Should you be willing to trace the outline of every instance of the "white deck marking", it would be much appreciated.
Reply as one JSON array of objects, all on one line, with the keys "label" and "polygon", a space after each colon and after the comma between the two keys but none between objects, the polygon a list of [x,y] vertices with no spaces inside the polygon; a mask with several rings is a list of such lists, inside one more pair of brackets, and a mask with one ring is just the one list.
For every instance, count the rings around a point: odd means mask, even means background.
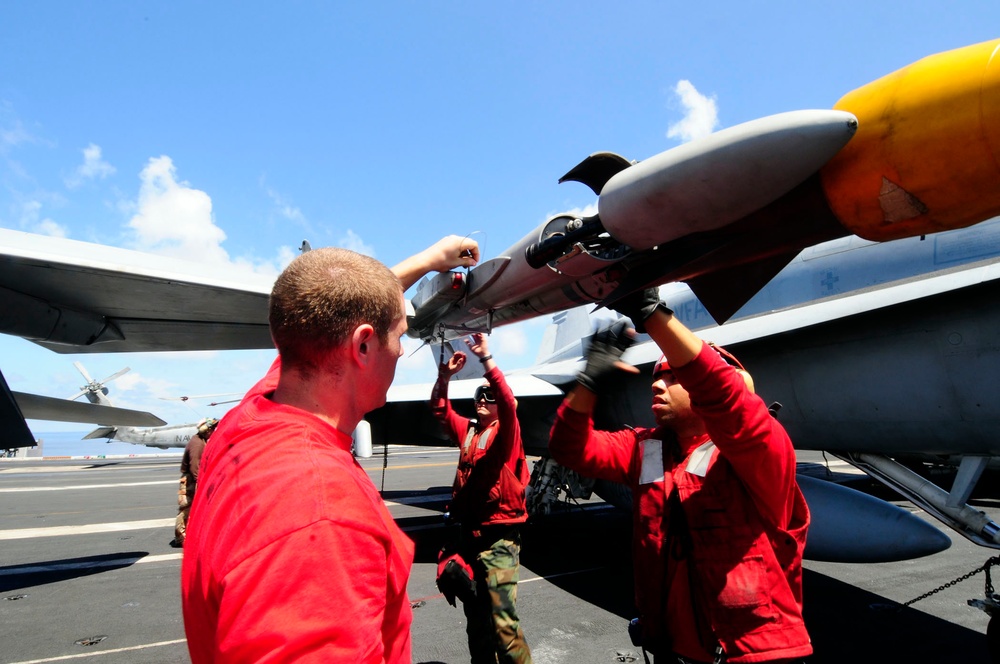
[{"label": "white deck marking", "polygon": [[108,484],[77,485],[56,487],[22,487],[0,488],[0,493],[30,492],[43,491],[59,491],[88,489],[130,487],[170,484],[178,484],[179,479],[168,480]]},{"label": "white deck marking", "polygon": [[422,495],[400,498],[394,501],[384,501],[386,507],[391,507],[405,505],[414,505],[426,503],[449,501],[452,497],[450,493],[444,494]]},{"label": "white deck marking", "polygon": [[16,529],[0,531],[0,540],[9,540],[71,535],[129,531],[133,530],[172,527],[175,523],[175,517],[170,518],[112,523],[104,523],[73,526],[59,526],[39,528]]},{"label": "white deck marking", "polygon": [[168,554],[141,556],[128,556],[98,560],[28,566],[16,566],[5,568],[0,568],[0,577],[55,572],[60,571],[109,567],[123,567],[137,564],[167,562],[182,559],[183,553],[172,553]]},{"label": "white deck marking", "polygon": [[54,662],[118,654],[125,652],[148,649],[156,647],[186,643],[186,639],[174,639],[176,640],[165,641],[135,646],[76,654],[59,656],[41,659],[27,660],[11,664],[42,664],[50,662]]}]

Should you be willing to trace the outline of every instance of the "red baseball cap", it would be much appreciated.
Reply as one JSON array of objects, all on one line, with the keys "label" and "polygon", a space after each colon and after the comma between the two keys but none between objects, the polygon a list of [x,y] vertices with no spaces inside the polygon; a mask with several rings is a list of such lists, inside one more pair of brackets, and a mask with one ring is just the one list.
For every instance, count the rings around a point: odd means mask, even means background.
[{"label": "red baseball cap", "polygon": [[[740,361],[731,353],[722,347],[710,342],[708,345],[718,352],[728,364],[744,372],[747,371]],[[670,367],[665,355],[661,355],[660,359],[654,364],[652,374],[654,378],[663,372],[670,371]]]}]

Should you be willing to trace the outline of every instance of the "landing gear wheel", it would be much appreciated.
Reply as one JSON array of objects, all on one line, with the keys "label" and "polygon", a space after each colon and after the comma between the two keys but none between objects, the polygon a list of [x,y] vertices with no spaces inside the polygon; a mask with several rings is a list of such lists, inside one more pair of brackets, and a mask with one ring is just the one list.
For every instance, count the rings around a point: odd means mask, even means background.
[{"label": "landing gear wheel", "polygon": [[995,615],[990,617],[987,628],[987,649],[990,655],[991,661],[996,664],[1000,664],[1000,619]]}]

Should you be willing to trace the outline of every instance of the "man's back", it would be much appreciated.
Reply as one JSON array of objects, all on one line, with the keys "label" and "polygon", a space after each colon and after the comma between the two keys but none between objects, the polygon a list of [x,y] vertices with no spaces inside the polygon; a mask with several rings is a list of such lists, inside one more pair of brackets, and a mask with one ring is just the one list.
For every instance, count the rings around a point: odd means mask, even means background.
[{"label": "man's back", "polygon": [[[207,452],[186,543],[182,580],[182,595],[192,661],[251,661],[269,653],[291,660],[333,661],[378,655],[387,647],[386,661],[408,661],[410,612],[404,589],[413,551],[412,543],[396,528],[370,480],[350,455],[350,438],[301,410],[277,404],[260,395],[249,397],[222,422]],[[343,620],[345,607],[349,607],[352,620]]]}]

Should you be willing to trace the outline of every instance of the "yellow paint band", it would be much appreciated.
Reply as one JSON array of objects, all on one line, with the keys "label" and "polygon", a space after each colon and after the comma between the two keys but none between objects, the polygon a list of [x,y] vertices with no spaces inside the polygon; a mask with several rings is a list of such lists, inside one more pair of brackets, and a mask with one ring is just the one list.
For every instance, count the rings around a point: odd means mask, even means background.
[{"label": "yellow paint band", "polygon": [[846,228],[865,239],[882,241],[967,226],[1000,214],[1000,39],[930,56],[844,95],[834,108],[854,113],[859,119],[858,133],[821,171],[822,184],[831,210]]}]

